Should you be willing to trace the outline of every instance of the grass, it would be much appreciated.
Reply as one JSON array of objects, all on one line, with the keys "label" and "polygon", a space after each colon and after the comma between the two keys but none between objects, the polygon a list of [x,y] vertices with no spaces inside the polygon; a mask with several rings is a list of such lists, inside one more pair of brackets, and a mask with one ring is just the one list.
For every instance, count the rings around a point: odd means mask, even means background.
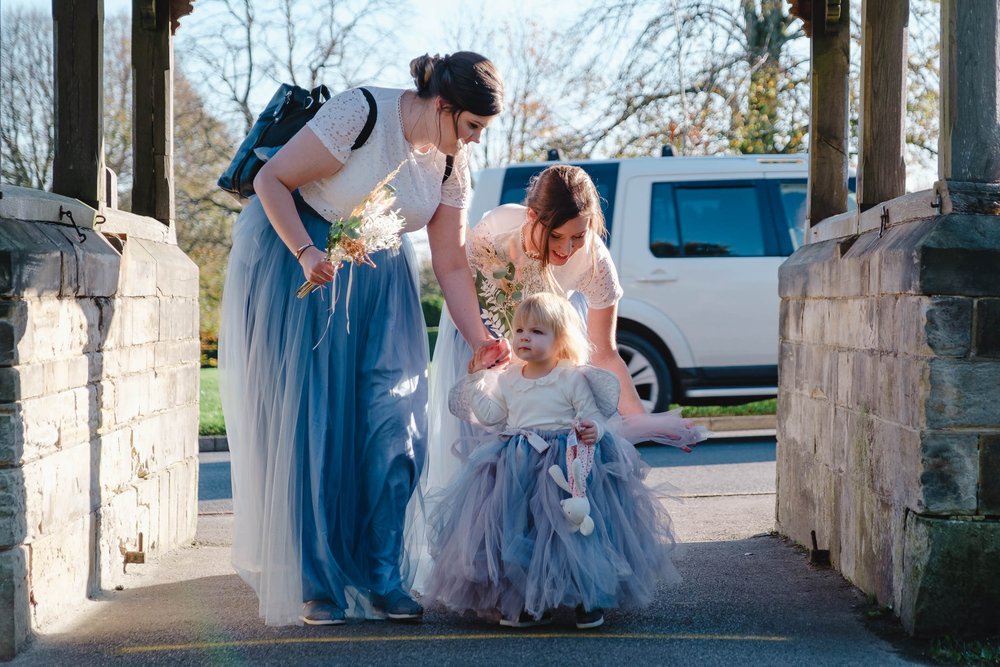
[{"label": "grass", "polygon": [[218,388],[218,368],[201,368],[200,398],[200,412],[199,435],[224,435],[226,431],[222,411]]},{"label": "grass", "polygon": [[[226,431],[218,391],[218,368],[201,368],[200,417],[199,431],[200,435],[224,435]],[[733,406],[687,406],[684,410],[684,417],[712,417],[774,414],[776,409],[776,398]],[[674,404],[671,408],[679,407]]]}]

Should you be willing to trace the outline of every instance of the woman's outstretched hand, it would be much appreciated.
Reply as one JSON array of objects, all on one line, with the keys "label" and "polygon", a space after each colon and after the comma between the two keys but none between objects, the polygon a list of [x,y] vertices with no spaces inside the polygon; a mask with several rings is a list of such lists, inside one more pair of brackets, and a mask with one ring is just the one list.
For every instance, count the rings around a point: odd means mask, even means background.
[{"label": "woman's outstretched hand", "polygon": [[475,350],[472,358],[469,362],[468,369],[469,374],[474,373],[484,369],[495,368],[501,368],[509,362],[511,354],[511,350],[509,342],[505,339],[489,339],[479,344]]}]

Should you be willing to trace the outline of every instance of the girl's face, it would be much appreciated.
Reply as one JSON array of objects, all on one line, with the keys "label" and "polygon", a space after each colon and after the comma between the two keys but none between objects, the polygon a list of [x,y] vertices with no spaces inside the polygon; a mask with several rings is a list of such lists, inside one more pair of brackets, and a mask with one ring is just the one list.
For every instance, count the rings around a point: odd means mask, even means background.
[{"label": "girl's face", "polygon": [[462,111],[455,115],[446,109],[442,109],[440,116],[440,126],[442,142],[439,148],[442,152],[451,155],[457,154],[465,144],[480,142],[482,132],[490,125],[495,116],[480,116],[467,111]]},{"label": "girl's face", "polygon": [[[560,266],[566,264],[572,256],[584,246],[589,229],[590,220],[588,215],[582,215],[571,219],[559,227],[549,230],[544,225],[536,223],[532,224],[532,242],[538,250],[544,248],[544,236],[547,231],[549,235],[549,264]],[[529,217],[534,221],[533,211],[529,210]]]},{"label": "girl's face", "polygon": [[524,362],[532,363],[549,362],[555,357],[556,349],[555,335],[551,328],[529,320],[516,322],[513,339],[514,354]]}]

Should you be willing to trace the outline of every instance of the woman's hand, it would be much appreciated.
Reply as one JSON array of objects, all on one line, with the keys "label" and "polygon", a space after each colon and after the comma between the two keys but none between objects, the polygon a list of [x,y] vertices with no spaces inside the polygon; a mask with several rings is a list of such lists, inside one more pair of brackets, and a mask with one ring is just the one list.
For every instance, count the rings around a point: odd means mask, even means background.
[{"label": "woman's hand", "polygon": [[305,279],[309,282],[315,285],[324,285],[332,281],[336,273],[338,267],[333,263],[327,260],[325,252],[313,246],[305,249],[299,259],[300,266],[302,267]]},{"label": "woman's hand", "polygon": [[598,432],[597,425],[592,420],[581,420],[576,429],[578,439],[585,445],[592,445],[596,443],[598,438]]},{"label": "woman's hand", "polygon": [[509,362],[511,351],[509,343],[506,339],[487,339],[479,344],[476,348],[469,362],[468,371],[471,374],[483,369],[494,368],[501,368]]}]

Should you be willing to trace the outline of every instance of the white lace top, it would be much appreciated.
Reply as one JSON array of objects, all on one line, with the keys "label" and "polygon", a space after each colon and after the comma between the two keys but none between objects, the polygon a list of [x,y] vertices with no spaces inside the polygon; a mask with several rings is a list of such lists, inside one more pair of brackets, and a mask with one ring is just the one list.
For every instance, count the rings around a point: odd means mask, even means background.
[{"label": "white lace top", "polygon": [[601,438],[605,430],[603,417],[598,408],[591,389],[581,369],[562,361],[548,375],[535,379],[524,378],[521,364],[513,364],[500,372],[485,370],[469,375],[463,380],[472,411],[480,422],[489,426],[504,424],[509,429],[540,429],[551,430],[568,428],[577,420],[589,419],[596,424]]},{"label": "white lace top", "polygon": [[435,149],[419,153],[404,137],[400,109],[400,99],[404,90],[367,87],[375,99],[378,111],[377,120],[366,143],[355,151],[350,150],[368,119],[369,105],[360,89],[347,90],[327,101],[308,125],[334,157],[345,166],[331,177],[312,182],[299,188],[304,200],[325,218],[332,221],[347,214],[370,193],[373,187],[403,161],[403,166],[391,184],[396,190],[396,204],[406,221],[404,232],[416,231],[426,225],[440,204],[466,209],[470,198],[470,176],[465,149],[456,154],[452,175],[442,184],[447,155]]},{"label": "white lace top", "polygon": [[467,253],[473,273],[485,323],[498,335],[509,336],[514,309],[525,296],[543,291],[557,292],[567,296],[576,291],[585,297],[589,308],[600,309],[616,304],[623,294],[611,256],[603,242],[588,234],[586,244],[562,266],[549,265],[550,279],[539,261],[531,258],[525,253],[522,241],[522,230],[527,223],[525,206],[508,204],[489,211],[470,231],[467,243]]}]

